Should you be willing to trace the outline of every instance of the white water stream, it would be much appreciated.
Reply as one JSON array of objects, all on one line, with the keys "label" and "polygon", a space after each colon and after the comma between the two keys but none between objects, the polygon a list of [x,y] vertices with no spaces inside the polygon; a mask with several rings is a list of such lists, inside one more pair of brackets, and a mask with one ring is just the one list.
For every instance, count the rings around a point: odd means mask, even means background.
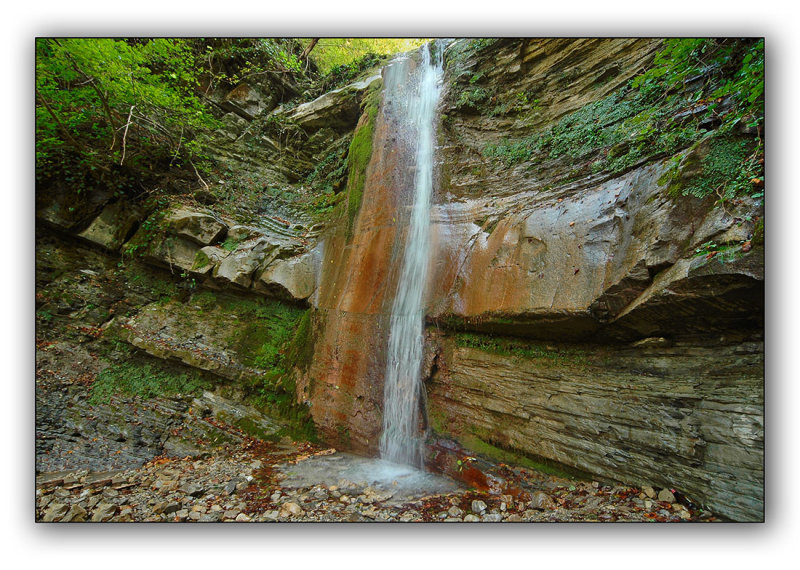
[{"label": "white water stream", "polygon": [[429,44],[421,49],[422,60],[415,70],[415,81],[405,85],[401,98],[403,111],[415,148],[413,203],[405,246],[403,250],[401,271],[391,313],[384,395],[383,431],[380,442],[380,452],[383,459],[420,468],[423,466],[422,443],[419,432],[419,423],[424,322],[423,296],[426,284],[430,245],[429,235],[434,153],[436,108],[439,100],[442,82],[442,50],[438,48],[432,58]]}]

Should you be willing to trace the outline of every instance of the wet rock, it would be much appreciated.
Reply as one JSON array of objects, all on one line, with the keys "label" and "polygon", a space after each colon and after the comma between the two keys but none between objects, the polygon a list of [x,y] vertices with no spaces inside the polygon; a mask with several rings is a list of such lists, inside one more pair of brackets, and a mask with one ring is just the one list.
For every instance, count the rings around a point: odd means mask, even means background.
[{"label": "wet rock", "polygon": [[111,250],[118,250],[123,244],[131,232],[144,215],[140,208],[134,206],[123,200],[119,200],[108,205],[101,212],[79,236],[94,243]]},{"label": "wet rock", "polygon": [[313,101],[299,105],[288,117],[304,129],[315,129],[323,126],[337,128],[354,128],[361,114],[359,105],[363,94],[373,85],[381,81],[380,75],[376,75],[368,79],[342,87],[328,92]]},{"label": "wet rock", "polygon": [[189,239],[203,246],[209,245],[219,240],[226,232],[227,226],[222,222],[210,215],[195,211],[186,209],[176,209],[171,211],[164,220],[164,225],[178,235]]},{"label": "wet rock", "polygon": [[251,242],[246,242],[222,260],[213,270],[213,276],[217,279],[235,284],[246,288],[252,285],[254,272],[261,266],[266,266],[280,254],[280,246],[263,237]]},{"label": "wet rock", "polygon": [[313,255],[309,253],[303,255],[282,260],[277,260],[270,264],[267,268],[259,277],[255,284],[257,289],[267,291],[274,296],[294,301],[306,299],[312,295],[316,286],[316,266]]}]

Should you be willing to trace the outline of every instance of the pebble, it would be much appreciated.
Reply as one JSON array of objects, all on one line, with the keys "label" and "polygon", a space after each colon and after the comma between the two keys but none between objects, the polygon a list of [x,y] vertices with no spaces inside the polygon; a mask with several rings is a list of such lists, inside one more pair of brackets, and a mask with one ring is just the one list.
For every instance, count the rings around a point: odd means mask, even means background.
[{"label": "pebble", "polygon": [[556,508],[556,506],[552,499],[547,494],[542,491],[536,491],[532,494],[530,504],[533,508],[543,510],[552,510]]},{"label": "pebble", "polygon": [[658,494],[658,500],[663,502],[674,503],[675,499],[674,495],[667,488],[661,490]]},{"label": "pebble", "polygon": [[480,500],[473,500],[471,506],[472,512],[476,514],[480,514],[485,511],[487,507],[486,503]]},{"label": "pebble", "polygon": [[461,517],[463,514],[463,510],[461,509],[456,506],[453,506],[448,509],[447,514],[451,517]]},{"label": "pebble", "polygon": [[300,516],[304,511],[297,503],[289,502],[282,505],[279,515],[282,517],[296,516]]}]

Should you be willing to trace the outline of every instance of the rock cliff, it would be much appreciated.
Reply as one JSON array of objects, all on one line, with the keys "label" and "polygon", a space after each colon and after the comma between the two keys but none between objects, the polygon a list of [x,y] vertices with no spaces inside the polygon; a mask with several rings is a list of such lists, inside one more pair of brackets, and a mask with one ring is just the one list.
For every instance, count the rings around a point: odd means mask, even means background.
[{"label": "rock cliff", "polygon": [[[673,189],[704,177],[703,166],[721,152],[711,123],[702,135],[679,132],[686,108],[660,109],[669,127],[659,134],[641,127],[643,112],[627,84],[651,62],[662,42],[648,39],[507,39],[453,42],[445,53],[446,85],[440,111],[427,308],[426,410],[422,410],[430,435],[455,439],[473,454],[511,453],[572,468],[624,483],[675,488],[733,520],[763,519],[763,327],[764,287],[763,203],[746,197],[717,206],[715,197],[678,196]],[[152,356],[202,370],[218,379],[227,395],[265,390],[297,419],[310,418],[321,440],[363,454],[376,454],[381,425],[388,314],[406,222],[411,169],[379,76],[371,69],[358,81],[310,100],[278,103],[279,94],[251,85],[211,95],[224,124],[213,144],[217,158],[229,168],[258,177],[258,189],[246,212],[235,202],[244,185],[165,205],[118,198],[105,194],[37,193],[37,293],[50,296],[36,301],[47,312],[75,281],[86,284],[82,303],[60,304],[64,316],[86,318],[86,300],[110,310],[87,321],[95,335],[109,335]],[[130,272],[106,283],[93,276],[111,273],[120,256],[151,277],[174,285],[167,300],[155,288],[141,293]],[[291,362],[278,359],[270,336],[295,340]],[[319,211],[304,209],[274,188],[290,188]],[[323,182],[329,189],[318,196],[307,188]],[[272,374],[279,366],[290,381],[278,383]]]}]

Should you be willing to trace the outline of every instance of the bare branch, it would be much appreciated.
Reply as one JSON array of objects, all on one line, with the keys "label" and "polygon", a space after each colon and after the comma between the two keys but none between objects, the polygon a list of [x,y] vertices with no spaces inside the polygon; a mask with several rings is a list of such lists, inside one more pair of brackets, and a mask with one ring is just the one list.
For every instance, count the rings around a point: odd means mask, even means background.
[{"label": "bare branch", "polygon": [[125,157],[126,149],[126,140],[128,129],[131,123],[131,117],[135,106],[131,106],[127,122],[125,126],[125,131],[123,136],[122,147],[122,156],[120,162],[120,166],[122,166]]}]

